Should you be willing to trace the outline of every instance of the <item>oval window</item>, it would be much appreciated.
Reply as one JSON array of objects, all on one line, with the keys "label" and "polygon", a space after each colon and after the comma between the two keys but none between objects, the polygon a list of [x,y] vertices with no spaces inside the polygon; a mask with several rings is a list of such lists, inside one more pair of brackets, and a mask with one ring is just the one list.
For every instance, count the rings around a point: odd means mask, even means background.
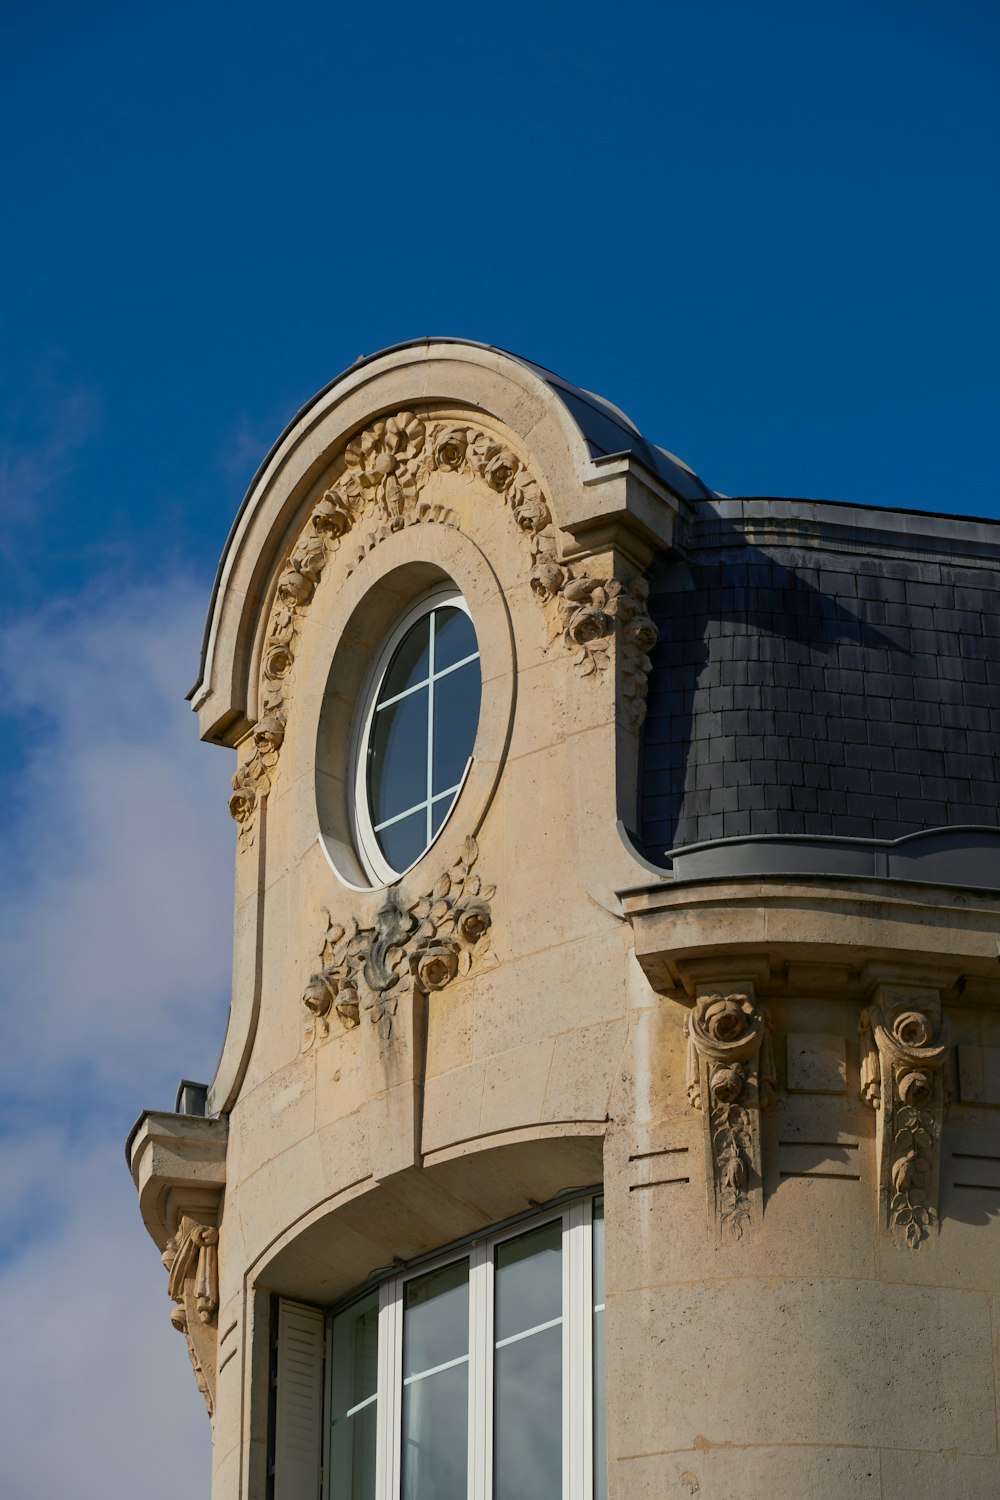
[{"label": "oval window", "polygon": [[402,617],[379,656],[363,720],[356,775],[356,807],[359,850],[370,874],[379,882],[390,882],[414,864],[434,841],[450,813],[468,771],[479,722],[481,694],[481,673],[477,638],[465,601],[454,590],[427,597]]}]

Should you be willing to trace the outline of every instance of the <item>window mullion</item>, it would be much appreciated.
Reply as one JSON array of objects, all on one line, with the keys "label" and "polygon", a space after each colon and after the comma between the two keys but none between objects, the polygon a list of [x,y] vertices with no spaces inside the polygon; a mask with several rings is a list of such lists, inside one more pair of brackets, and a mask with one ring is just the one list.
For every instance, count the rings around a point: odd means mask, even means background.
[{"label": "window mullion", "polygon": [[432,609],[429,620],[428,665],[428,693],[427,708],[428,716],[427,731],[426,808],[426,835],[427,845],[431,844],[433,833],[433,812],[432,803],[433,781],[434,719],[435,680],[436,611]]},{"label": "window mullion", "polygon": [[593,1492],[592,1313],[593,1298],[591,1220],[591,1203],[587,1201],[569,1206],[564,1218],[563,1431],[563,1500],[590,1500]]},{"label": "window mullion", "polygon": [[468,1495],[471,1500],[489,1500],[490,1450],[490,1415],[492,1402],[491,1359],[491,1311],[492,1251],[489,1245],[481,1244],[472,1248],[470,1259],[469,1433]]},{"label": "window mullion", "polygon": [[397,1278],[383,1284],[380,1295],[379,1330],[376,1482],[376,1500],[395,1500],[399,1493],[399,1454],[401,1442],[402,1324],[401,1306],[402,1286]]}]

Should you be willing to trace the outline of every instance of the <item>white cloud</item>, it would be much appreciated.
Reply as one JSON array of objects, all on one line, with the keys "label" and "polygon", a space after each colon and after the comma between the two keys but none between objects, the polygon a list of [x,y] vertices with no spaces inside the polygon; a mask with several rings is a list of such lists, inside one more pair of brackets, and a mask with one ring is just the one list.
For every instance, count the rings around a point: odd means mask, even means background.
[{"label": "white cloud", "polygon": [[11,852],[0,875],[5,901],[0,926],[0,968],[9,984],[0,1088],[16,1097],[44,1076],[49,1088],[119,1087],[130,1100],[139,1075],[162,1088],[168,1074],[204,1075],[212,1069],[221,1043],[230,957],[233,834],[225,807],[230,755],[200,744],[183,692],[196,667],[201,611],[189,585],[176,579],[159,587],[95,588],[86,597],[43,613],[0,636],[4,701],[22,720],[27,758],[18,778]]},{"label": "white cloud", "polygon": [[30,1141],[22,1142],[23,1158],[43,1172],[56,1172],[63,1214],[57,1230],[37,1241],[27,1253],[0,1269],[0,1303],[3,1307],[4,1358],[0,1365],[0,1425],[3,1429],[3,1493],[19,1500],[48,1500],[63,1495],[83,1500],[175,1500],[178,1494],[207,1494],[210,1470],[210,1425],[189,1366],[183,1340],[170,1325],[164,1268],[140,1221],[119,1141],[80,1151],[68,1138],[55,1165],[47,1147],[36,1160]]},{"label": "white cloud", "polygon": [[204,599],[182,577],[129,586],[107,578],[78,598],[50,606],[0,635],[0,680],[8,720],[9,782],[0,877],[0,1026],[0,1303],[5,1356],[0,1367],[0,1416],[5,1494],[28,1500],[72,1493],[74,1500],[173,1500],[178,1493],[208,1492],[210,1427],[180,1338],[170,1325],[165,1272],[141,1221],[123,1153],[124,1137],[140,1107],[170,1108],[179,1076],[211,1077],[224,1032],[230,962],[233,836],[225,805],[231,756],[201,744],[183,693],[195,673]]}]

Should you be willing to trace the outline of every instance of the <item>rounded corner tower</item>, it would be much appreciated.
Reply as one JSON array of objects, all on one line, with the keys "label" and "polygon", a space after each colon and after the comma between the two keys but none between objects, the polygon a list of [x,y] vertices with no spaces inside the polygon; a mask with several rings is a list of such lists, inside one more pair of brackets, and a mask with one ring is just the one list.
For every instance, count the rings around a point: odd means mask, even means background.
[{"label": "rounded corner tower", "polygon": [[204,739],[236,749],[231,808],[237,831],[233,995],[223,1054],[211,1085],[181,1084],[176,1110],[145,1112],[127,1143],[144,1219],[168,1266],[168,1292],[213,1424],[213,1500],[733,1500],[980,1500],[997,1492],[997,1216],[1000,1211],[1000,832],[997,815],[1000,534],[990,524],[819,502],[720,498],[609,403],[508,352],[459,340],[427,338],[360,360],[297,415],[266,457],[239,511],[217,573],[193,703]]}]

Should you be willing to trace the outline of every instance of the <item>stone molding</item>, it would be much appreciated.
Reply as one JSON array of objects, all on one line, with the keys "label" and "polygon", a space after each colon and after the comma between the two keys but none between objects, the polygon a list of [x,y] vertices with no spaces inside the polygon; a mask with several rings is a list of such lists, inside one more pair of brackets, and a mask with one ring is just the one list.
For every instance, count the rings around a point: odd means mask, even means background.
[{"label": "stone molding", "polygon": [[210,1417],[214,1415],[217,1357],[219,1290],[218,1249],[219,1230],[215,1225],[182,1213],[176,1232],[167,1243],[161,1259],[168,1270],[168,1294],[175,1305],[171,1313],[171,1324],[184,1334],[193,1371]]},{"label": "stone molding", "polygon": [[710,1212],[720,1233],[726,1232],[738,1239],[761,1219],[763,1207],[760,1113],[774,1098],[776,1082],[771,1035],[771,1020],[765,1007],[756,1004],[751,993],[700,994],[684,1025],[687,1039],[687,1094],[690,1105],[702,1113]]},{"label": "stone molding", "polygon": [[485,884],[473,869],[479,854],[476,838],[468,836],[452,869],[443,872],[430,893],[406,904],[398,886],[390,887],[371,927],[362,927],[355,917],[344,927],[327,914],[328,923],[320,953],[320,967],[311,977],[302,998],[309,1015],[305,1041],[306,1046],[329,1035],[331,1016],[336,1014],[345,1030],[359,1026],[362,1011],[366,1011],[384,1043],[388,1042],[400,998],[414,990],[427,994],[444,989],[454,978],[469,973],[475,961],[482,961],[488,953],[492,923],[491,901],[497,887]]},{"label": "stone molding", "polygon": [[[476,478],[496,494],[510,512],[526,543],[532,592],[545,609],[551,640],[561,640],[584,676],[605,670],[610,660],[609,647],[618,624],[621,633],[623,714],[629,727],[637,731],[645,716],[649,655],[659,633],[647,610],[648,585],[639,577],[626,584],[612,577],[595,576],[560,562],[550,507],[537,481],[519,457],[496,436],[474,425],[401,411],[368,425],[345,446],[341,473],[314,504],[279,574],[261,656],[260,715],[254,728],[250,755],[234,776],[229,808],[238,825],[241,850],[252,844],[259,801],[270,791],[287,725],[296,650],[302,625],[324,570],[350,533],[357,541],[346,575],[386,536],[418,522],[457,524],[452,511],[421,499],[425,484],[434,473]],[[362,531],[363,520],[374,524],[371,531]]]},{"label": "stone molding", "polygon": [[876,1139],[879,1216],[881,1227],[910,1248],[917,1248],[938,1224],[941,1141],[945,1096],[944,1067],[951,1047],[948,1020],[940,1015],[940,996],[932,990],[904,990],[882,986],[877,1002],[864,1009],[860,1021],[861,1045],[861,1098],[876,1111]]}]

